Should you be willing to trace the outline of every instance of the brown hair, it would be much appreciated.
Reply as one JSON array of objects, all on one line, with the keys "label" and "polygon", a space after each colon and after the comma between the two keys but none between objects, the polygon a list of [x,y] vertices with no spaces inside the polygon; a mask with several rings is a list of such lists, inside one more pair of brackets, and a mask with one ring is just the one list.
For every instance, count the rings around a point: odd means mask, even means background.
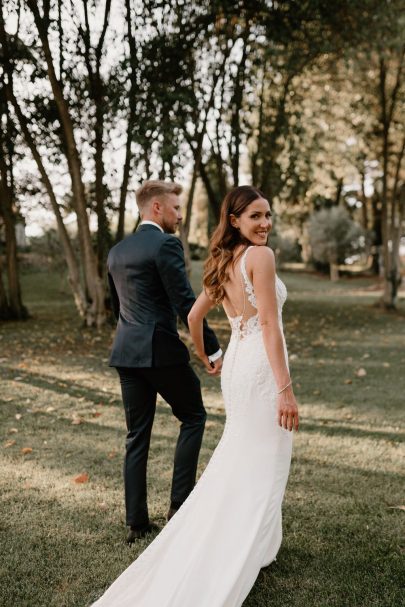
[{"label": "brown hair", "polygon": [[206,291],[210,298],[218,304],[222,301],[225,295],[224,285],[228,279],[229,264],[236,262],[242,253],[243,249],[241,250],[240,254],[233,259],[233,253],[235,248],[242,244],[248,245],[249,243],[240,233],[238,229],[232,226],[230,220],[230,214],[239,217],[251,203],[259,198],[265,198],[264,194],[258,189],[252,186],[245,185],[234,188],[226,195],[221,206],[220,221],[211,238],[209,250],[209,255],[204,267],[203,284]]},{"label": "brown hair", "polygon": [[157,180],[149,180],[144,182],[136,192],[136,199],[139,210],[142,211],[150,200],[155,197],[163,197],[172,194],[179,195],[183,190],[182,186],[174,182],[169,182]]}]

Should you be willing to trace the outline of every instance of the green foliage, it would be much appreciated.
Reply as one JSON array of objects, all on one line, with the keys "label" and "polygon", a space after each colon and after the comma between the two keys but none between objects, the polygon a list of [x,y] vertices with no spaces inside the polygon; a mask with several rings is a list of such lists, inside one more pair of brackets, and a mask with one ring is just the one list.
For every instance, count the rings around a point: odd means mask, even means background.
[{"label": "green foliage", "polygon": [[347,211],[341,207],[333,207],[328,209],[323,209],[314,213],[310,219],[308,228],[313,257],[316,261],[327,264],[334,263],[344,263],[346,258],[350,255],[363,251],[365,244],[364,232],[360,225],[351,219]]}]

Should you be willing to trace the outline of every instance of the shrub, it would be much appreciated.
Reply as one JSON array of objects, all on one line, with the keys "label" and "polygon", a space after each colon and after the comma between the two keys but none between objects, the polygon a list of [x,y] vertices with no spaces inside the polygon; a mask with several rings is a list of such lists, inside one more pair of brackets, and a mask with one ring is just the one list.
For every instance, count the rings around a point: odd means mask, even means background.
[{"label": "shrub", "polygon": [[334,207],[321,210],[313,214],[309,221],[308,230],[313,259],[320,264],[328,264],[332,276],[333,269],[339,264],[343,264],[346,258],[354,254],[362,252],[365,246],[365,236],[363,228],[357,223],[353,221],[347,211],[341,207]]}]

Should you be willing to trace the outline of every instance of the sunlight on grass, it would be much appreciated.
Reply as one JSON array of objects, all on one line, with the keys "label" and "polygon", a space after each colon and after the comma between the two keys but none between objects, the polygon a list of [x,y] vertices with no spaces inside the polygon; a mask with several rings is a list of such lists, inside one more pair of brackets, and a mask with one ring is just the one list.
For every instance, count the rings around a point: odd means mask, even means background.
[{"label": "sunlight on grass", "polygon": [[[301,406],[301,428],[295,439],[294,455],[284,508],[284,542],[276,562],[261,572],[245,607],[398,607],[401,603],[401,576],[404,545],[400,533],[404,512],[391,506],[404,505],[402,464],[404,455],[405,325],[403,314],[387,314],[372,306],[378,296],[370,279],[348,279],[331,288],[330,283],[321,276],[285,274],[290,296],[285,309],[285,328],[297,396]],[[91,603],[152,539],[148,537],[131,549],[125,545],[122,469],[125,429],[117,373],[106,364],[113,331],[110,326],[97,333],[81,328],[69,295],[47,276],[30,274],[24,282],[26,298],[34,317],[25,323],[5,323],[0,327],[1,423],[0,467],[1,516],[0,603],[6,607],[79,607]],[[178,426],[165,402],[159,401],[153,434],[149,471],[150,516],[163,526],[168,504],[174,450]],[[222,433],[224,416],[219,379],[206,376],[197,360],[192,360],[202,380],[204,400],[209,413],[199,465],[200,475]],[[210,320],[224,346],[230,332],[222,312],[213,310]],[[198,263],[194,278],[197,285],[201,268]]]}]

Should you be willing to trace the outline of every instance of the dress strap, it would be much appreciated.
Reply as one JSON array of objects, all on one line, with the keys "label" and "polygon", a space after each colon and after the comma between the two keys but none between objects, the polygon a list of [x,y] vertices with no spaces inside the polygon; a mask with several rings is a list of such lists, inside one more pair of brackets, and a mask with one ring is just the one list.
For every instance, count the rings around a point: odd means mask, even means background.
[{"label": "dress strap", "polygon": [[248,300],[252,306],[256,307],[256,299],[254,293],[254,289],[252,284],[248,276],[246,269],[246,260],[247,254],[250,249],[254,248],[254,245],[250,245],[245,251],[242,256],[240,264],[241,273],[242,275],[245,289],[244,289],[248,296]]}]

